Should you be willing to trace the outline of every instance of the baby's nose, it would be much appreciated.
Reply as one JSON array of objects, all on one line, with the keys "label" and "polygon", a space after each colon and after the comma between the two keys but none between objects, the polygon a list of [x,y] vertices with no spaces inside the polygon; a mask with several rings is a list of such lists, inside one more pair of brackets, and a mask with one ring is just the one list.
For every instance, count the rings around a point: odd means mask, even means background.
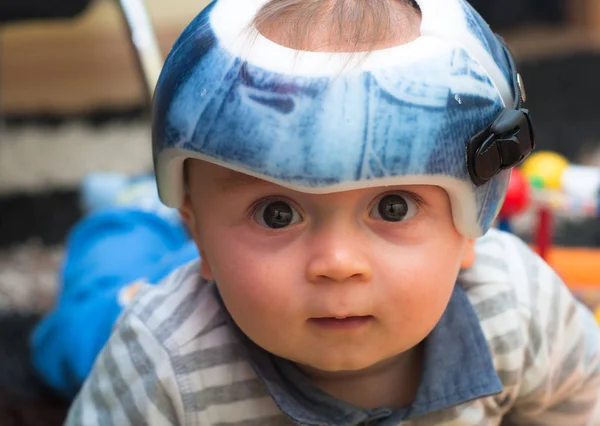
[{"label": "baby's nose", "polygon": [[326,247],[316,248],[307,266],[307,275],[310,282],[330,282],[363,281],[369,281],[372,276],[372,271],[370,263],[366,255],[362,252],[363,248],[347,246],[342,243],[337,244],[333,243]]}]

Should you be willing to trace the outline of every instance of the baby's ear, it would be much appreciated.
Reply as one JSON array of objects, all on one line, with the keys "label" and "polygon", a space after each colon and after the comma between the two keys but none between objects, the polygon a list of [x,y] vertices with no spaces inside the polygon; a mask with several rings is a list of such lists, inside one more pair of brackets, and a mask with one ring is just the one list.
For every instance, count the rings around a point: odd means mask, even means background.
[{"label": "baby's ear", "polygon": [[184,200],[181,207],[179,208],[179,212],[191,236],[200,250],[201,246],[201,240],[199,234],[198,220],[193,208],[190,194],[186,192]]},{"label": "baby's ear", "polygon": [[186,191],[184,200],[180,208],[179,207],[179,212],[184,222],[192,236],[197,241],[196,234],[197,236],[197,221],[192,207],[190,194]]},{"label": "baby's ear", "polygon": [[474,265],[476,261],[476,256],[475,247],[476,239],[468,239],[466,245],[461,263],[461,268],[466,269],[470,268]]},{"label": "baby's ear", "polygon": [[200,272],[202,277],[203,278],[208,281],[214,281],[214,277],[209,263],[204,254],[201,250],[200,252],[201,262]]},{"label": "baby's ear", "polygon": [[192,206],[191,197],[188,191],[186,192],[184,200],[179,210],[181,216],[188,229],[189,232],[195,242],[199,252],[201,260],[201,274],[203,278],[209,281],[213,280],[212,272],[208,261],[203,250],[199,233],[198,220]]}]

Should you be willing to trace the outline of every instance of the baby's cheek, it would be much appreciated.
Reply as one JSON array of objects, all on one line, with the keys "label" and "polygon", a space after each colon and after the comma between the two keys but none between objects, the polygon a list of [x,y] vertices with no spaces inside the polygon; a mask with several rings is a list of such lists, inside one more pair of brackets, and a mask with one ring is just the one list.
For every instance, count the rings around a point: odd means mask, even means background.
[{"label": "baby's cheek", "polygon": [[258,276],[252,277],[248,276],[238,277],[234,281],[225,283],[222,293],[223,299],[231,316],[242,332],[256,344],[269,352],[282,356],[286,356],[286,347],[296,347],[293,343],[297,334],[293,332],[298,329],[299,316],[289,297],[289,292],[285,292],[285,283],[277,287],[271,282]]},{"label": "baby's cheek", "polygon": [[385,307],[385,311],[395,327],[403,329],[405,333],[414,334],[414,338],[421,339],[433,328],[444,312],[454,287],[458,271],[452,267],[448,268],[446,264],[441,264],[426,258],[413,257],[409,261],[405,262],[401,270],[397,270],[393,276],[388,276],[386,281],[394,283],[388,287],[388,291],[382,294],[381,302]]},{"label": "baby's cheek", "polygon": [[289,323],[291,317],[295,311],[295,301],[299,300],[294,295],[294,289],[292,285],[292,279],[288,276],[284,276],[279,272],[258,259],[249,259],[239,258],[232,267],[225,266],[217,276],[217,284],[228,310],[240,328],[253,339],[256,332],[277,333],[280,328],[285,329],[285,324]]}]

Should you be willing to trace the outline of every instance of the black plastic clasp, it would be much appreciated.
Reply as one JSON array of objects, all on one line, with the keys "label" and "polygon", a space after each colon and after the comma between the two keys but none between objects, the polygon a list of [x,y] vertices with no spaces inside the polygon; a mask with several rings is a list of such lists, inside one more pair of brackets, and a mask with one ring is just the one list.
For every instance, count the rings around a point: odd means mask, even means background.
[{"label": "black plastic clasp", "polygon": [[467,147],[467,164],[469,173],[474,184],[480,186],[486,183],[500,172],[518,165],[535,149],[535,137],[529,111],[525,109],[510,109],[506,108],[489,127],[472,138]]}]

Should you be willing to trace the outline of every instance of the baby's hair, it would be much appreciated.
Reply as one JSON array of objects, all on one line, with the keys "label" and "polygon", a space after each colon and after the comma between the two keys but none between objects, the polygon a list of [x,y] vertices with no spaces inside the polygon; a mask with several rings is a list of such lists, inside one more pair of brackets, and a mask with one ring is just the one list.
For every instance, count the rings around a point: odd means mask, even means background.
[{"label": "baby's hair", "polygon": [[[351,46],[351,51],[366,50],[360,47],[366,46],[368,51],[376,44],[392,40],[406,30],[395,17],[399,9],[392,7],[401,4],[420,12],[420,8],[414,0],[271,0],[259,11],[253,22],[254,26],[269,39],[269,34],[278,33],[278,39],[287,46],[301,50],[318,50],[321,46],[315,44],[315,39],[320,39],[322,43],[340,50],[339,46]],[[323,38],[323,30],[327,31]],[[401,21],[408,19],[404,16]]]}]

